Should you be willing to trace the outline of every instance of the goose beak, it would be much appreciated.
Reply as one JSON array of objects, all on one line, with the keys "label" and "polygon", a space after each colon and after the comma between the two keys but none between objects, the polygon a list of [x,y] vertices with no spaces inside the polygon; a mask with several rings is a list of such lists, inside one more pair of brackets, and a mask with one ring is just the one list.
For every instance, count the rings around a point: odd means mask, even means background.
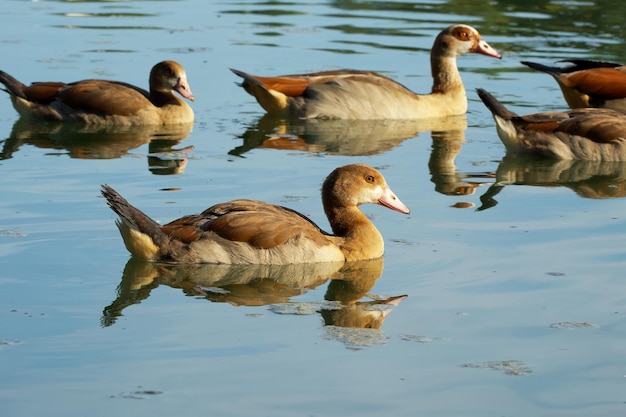
[{"label": "goose beak", "polygon": [[410,209],[398,198],[396,196],[389,187],[387,187],[378,201],[378,204],[396,211],[406,214],[410,214]]},{"label": "goose beak", "polygon": [[195,101],[195,98],[193,94],[190,89],[189,85],[186,79],[187,78],[180,77],[178,80],[177,84],[174,86],[174,90],[178,92],[181,96],[191,101]]},{"label": "goose beak", "polygon": [[490,46],[485,40],[481,39],[480,39],[474,48],[471,52],[472,52],[500,59],[502,58],[501,54],[495,49]]}]

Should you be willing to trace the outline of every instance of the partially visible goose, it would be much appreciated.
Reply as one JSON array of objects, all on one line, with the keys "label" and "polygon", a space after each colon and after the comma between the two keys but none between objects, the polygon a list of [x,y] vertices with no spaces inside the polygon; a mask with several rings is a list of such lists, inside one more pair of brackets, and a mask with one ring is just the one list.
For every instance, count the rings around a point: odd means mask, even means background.
[{"label": "partially visible goose", "polygon": [[186,216],[162,226],[129,203],[108,185],[102,185],[102,192],[112,210],[119,215],[118,226],[127,249],[136,257],[147,260],[183,263],[270,264],[284,264],[347,261],[378,258],[383,255],[384,245],[382,236],[358,206],[367,203],[379,204],[408,215],[409,210],[393,193],[380,173],[367,165],[354,164],[336,168],[324,181],[322,189],[323,206],[334,234],[326,233],[305,216],[287,208],[255,200],[236,200],[212,206],[200,214]]},{"label": "partially visible goose", "polygon": [[175,91],[185,98],[194,101],[194,97],[189,86],[185,70],[179,63],[172,61],[164,61],[155,65],[151,71],[149,81],[150,91],[122,82],[92,79],[70,83],[56,82],[37,82],[27,86],[5,72],[0,71],[0,81],[10,96],[14,107],[21,116],[56,121],[103,125],[159,125],[186,124],[194,121],[194,113],[190,106],[172,93]]},{"label": "partially visible goose", "polygon": [[470,26],[459,24],[444,29],[436,38],[431,53],[431,67],[433,82],[430,94],[417,94],[389,78],[373,72],[350,70],[329,71],[306,74],[271,77],[258,77],[234,69],[230,69],[244,80],[241,85],[269,114],[299,118],[360,119],[420,119],[465,114],[467,110],[467,96],[457,66],[457,57],[467,53],[476,53],[500,59],[501,55],[485,41],[476,29]]},{"label": "partially visible goose", "polygon": [[626,66],[622,64],[581,59],[561,60],[571,64],[563,67],[549,66],[527,61],[520,62],[529,67],[549,74],[556,80],[568,105],[572,108],[593,107],[610,108],[626,114]]},{"label": "partially visible goose", "polygon": [[610,109],[584,108],[561,112],[548,112],[519,116],[509,110],[484,89],[477,89],[478,95],[492,113],[495,120],[498,134],[509,154],[534,154],[557,159],[572,160],[589,160],[626,161],[626,115]]}]

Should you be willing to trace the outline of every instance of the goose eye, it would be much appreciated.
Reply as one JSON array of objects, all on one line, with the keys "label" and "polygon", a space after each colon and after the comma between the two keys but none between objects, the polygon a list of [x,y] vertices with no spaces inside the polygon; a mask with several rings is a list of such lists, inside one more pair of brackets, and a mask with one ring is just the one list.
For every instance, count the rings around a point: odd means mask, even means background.
[{"label": "goose eye", "polygon": [[458,39],[464,41],[464,40],[468,40],[470,37],[470,32],[462,28],[455,28],[453,35],[454,36]]},{"label": "goose eye", "polygon": [[368,183],[374,183],[375,181],[374,176],[370,175],[367,175],[369,176],[365,176],[367,177],[365,178]]}]

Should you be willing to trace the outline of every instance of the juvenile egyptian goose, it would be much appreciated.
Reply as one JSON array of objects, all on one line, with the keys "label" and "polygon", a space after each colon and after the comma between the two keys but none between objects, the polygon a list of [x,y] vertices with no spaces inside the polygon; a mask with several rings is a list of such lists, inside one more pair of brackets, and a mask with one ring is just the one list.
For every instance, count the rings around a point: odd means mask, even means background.
[{"label": "juvenile egyptian goose", "polygon": [[525,65],[536,70],[544,72],[552,76],[557,82],[567,103],[572,109],[586,107],[610,108],[626,114],[626,66],[622,64],[579,59],[563,60],[571,64],[564,67],[555,67],[527,61],[520,61]]},{"label": "juvenile egyptian goose", "polygon": [[305,216],[287,208],[255,200],[236,200],[215,205],[196,215],[189,215],[162,226],[129,203],[108,185],[102,185],[102,192],[112,210],[120,216],[117,224],[127,248],[134,256],[145,260],[184,263],[267,264],[282,264],[328,262],[379,258],[383,255],[384,247],[383,238],[376,228],[358,208],[359,204],[374,203],[406,214],[410,211],[393,193],[380,172],[366,165],[353,164],[337,168],[324,181],[322,189],[323,206],[334,234],[326,233]]},{"label": "juvenile egyptian goose", "polygon": [[417,94],[389,78],[373,72],[350,70],[329,71],[306,74],[271,77],[260,77],[248,74],[234,69],[230,69],[244,80],[241,85],[271,115],[310,119],[315,118],[342,119],[420,119],[465,114],[467,110],[467,99],[465,89],[457,67],[457,57],[466,53],[477,53],[492,57],[501,58],[500,54],[485,41],[476,29],[467,25],[453,25],[442,31],[435,40],[431,53],[431,70],[434,79],[431,94]]},{"label": "juvenile egyptian goose", "polygon": [[484,89],[477,89],[478,95],[492,113],[495,120],[498,134],[509,154],[534,154],[557,159],[574,160],[626,161],[626,115],[610,109],[588,108],[575,109],[565,112],[548,112],[519,116],[509,110]]},{"label": "juvenile egyptian goose", "polygon": [[167,125],[193,123],[194,113],[189,105],[175,96],[173,90],[193,102],[195,98],[190,89],[184,68],[175,61],[164,61],[157,64],[152,68],[149,79],[150,91],[123,82],[91,79],[71,83],[55,82],[37,82],[27,86],[1,70],[0,81],[10,96],[14,107],[22,117],[99,125]]}]

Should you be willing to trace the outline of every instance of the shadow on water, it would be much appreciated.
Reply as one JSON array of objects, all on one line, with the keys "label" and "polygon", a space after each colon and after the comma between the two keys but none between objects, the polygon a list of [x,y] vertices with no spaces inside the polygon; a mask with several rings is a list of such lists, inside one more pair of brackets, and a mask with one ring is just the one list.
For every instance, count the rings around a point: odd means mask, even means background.
[{"label": "shadow on water", "polygon": [[542,159],[526,157],[513,157],[507,156],[500,163],[495,174],[495,181],[480,198],[482,205],[476,210],[486,210],[499,204],[494,197],[508,185],[521,185],[551,187],[566,187],[572,189],[579,197],[595,199],[621,198],[626,197],[626,162],[614,161],[582,161]]},{"label": "shadow on water", "polygon": [[[126,308],[140,303],[148,298],[153,290],[162,285],[181,290],[185,295],[203,298],[213,302],[226,303],[236,306],[268,306],[273,313],[298,315],[319,313],[323,317],[324,325],[349,329],[380,329],[391,308],[397,305],[407,296],[381,297],[368,294],[382,275],[384,259],[338,263],[292,264],[288,265],[250,265],[194,264],[180,265],[153,263],[131,258],[125,266],[121,282],[117,288],[117,297],[110,305],[104,308],[100,325],[107,327],[113,325]],[[315,302],[297,302],[292,299],[329,282],[323,301]],[[356,334],[332,328],[333,337],[348,343],[350,337],[362,338],[363,334]],[[374,340],[380,339],[380,333],[372,333]]]},{"label": "shadow on water", "polygon": [[192,147],[183,148],[178,150],[173,148],[181,141],[188,137],[192,130],[193,124],[166,126],[99,126],[68,123],[34,121],[30,119],[20,118],[15,123],[8,138],[1,141],[0,160],[12,159],[22,146],[28,145],[43,149],[47,149],[65,153],[71,158],[84,159],[113,159],[128,155],[130,150],[149,143],[149,152],[147,156],[149,169],[155,175],[179,174],[184,172],[188,154]]}]

